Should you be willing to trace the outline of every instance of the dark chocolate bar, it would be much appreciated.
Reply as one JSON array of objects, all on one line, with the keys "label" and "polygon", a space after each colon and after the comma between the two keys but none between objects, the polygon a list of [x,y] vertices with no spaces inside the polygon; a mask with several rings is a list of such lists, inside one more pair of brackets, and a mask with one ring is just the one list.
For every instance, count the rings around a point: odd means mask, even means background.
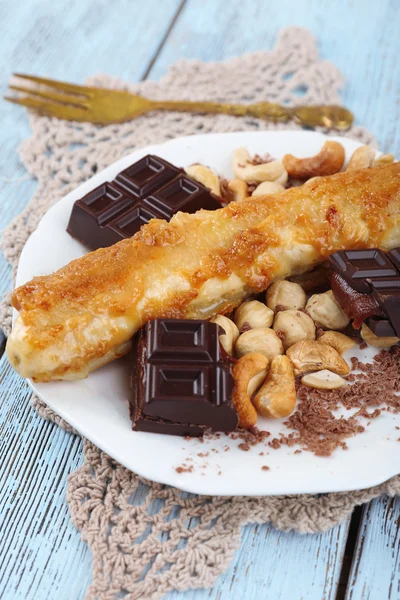
[{"label": "dark chocolate bar", "polygon": [[219,344],[219,326],[208,321],[192,320],[159,319],[149,323],[140,331],[135,353],[136,357],[132,378],[133,398],[130,409],[133,430],[181,435],[200,436],[207,429],[227,432],[235,430],[238,424],[237,414],[232,399],[234,382],[231,374],[229,358]]},{"label": "dark chocolate bar", "polygon": [[346,280],[348,284],[356,290],[362,293],[371,293],[371,288],[368,280],[394,276],[398,275],[396,268],[385,253],[378,249],[362,249],[358,250],[348,250],[338,251],[331,255],[328,259],[333,269]]},{"label": "dark chocolate bar", "polygon": [[358,329],[364,321],[371,330],[378,336],[390,337],[395,336],[400,337],[400,247],[385,253],[379,249],[362,249],[336,252],[328,258],[333,271],[331,279],[333,294],[349,318],[354,318],[353,326]]},{"label": "dark chocolate bar", "polygon": [[148,155],[117,175],[114,181],[104,183],[74,203],[67,230],[70,235],[92,250],[109,246],[123,239],[131,237],[145,224],[154,218],[170,220],[176,212],[181,211],[192,213],[200,209],[214,210],[221,207],[220,200],[203,185],[187,176],[184,172],[161,158],[152,155]]}]

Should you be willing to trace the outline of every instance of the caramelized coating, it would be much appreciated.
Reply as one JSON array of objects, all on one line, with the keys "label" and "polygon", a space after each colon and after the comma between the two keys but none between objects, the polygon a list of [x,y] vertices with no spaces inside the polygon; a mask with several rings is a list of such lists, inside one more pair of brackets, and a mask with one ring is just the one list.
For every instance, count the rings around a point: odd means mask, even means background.
[{"label": "caramelized coating", "polygon": [[303,273],[326,259],[329,254],[339,249],[377,247],[388,249],[400,245],[400,162],[392,165],[322,177],[306,186],[293,188],[277,196],[260,197],[229,205],[217,211],[200,211],[194,214],[177,213],[169,223],[154,219],[132,238],[75,260],[52,275],[37,277],[13,292],[13,306],[21,312],[8,342],[7,351],[10,362],[21,375],[40,381],[83,378],[91,371],[127,352],[133,335],[145,322],[159,317],[180,318],[208,318],[218,313],[229,312],[248,296],[265,290],[274,279]]}]

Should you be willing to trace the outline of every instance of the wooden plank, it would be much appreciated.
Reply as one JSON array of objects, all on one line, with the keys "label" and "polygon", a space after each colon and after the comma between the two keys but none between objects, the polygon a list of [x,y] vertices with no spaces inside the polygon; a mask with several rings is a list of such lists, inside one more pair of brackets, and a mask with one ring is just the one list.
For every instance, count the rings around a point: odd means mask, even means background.
[{"label": "wooden plank", "polygon": [[157,79],[166,72],[168,66],[179,58],[210,60],[221,60],[247,52],[273,48],[278,33],[282,28],[293,25],[309,28],[317,38],[322,58],[331,61],[340,68],[347,82],[342,99],[356,115],[357,123],[365,126],[376,135],[384,151],[399,151],[400,134],[398,92],[400,85],[400,71],[398,67],[398,52],[397,33],[400,23],[399,3],[388,0],[368,4],[368,11],[363,0],[338,0],[334,2],[327,0],[256,0],[244,3],[239,0],[224,1],[190,0],[185,6],[180,17],[150,73],[150,77]]},{"label": "wooden plank", "polygon": [[400,497],[372,501],[364,509],[346,595],[346,600],[397,600],[400,596]]},{"label": "wooden plank", "polygon": [[65,500],[66,483],[67,475],[81,464],[82,456],[82,440],[41,419],[29,406],[30,391],[26,383],[15,375],[3,356],[0,362],[1,383],[0,424],[0,454],[1,458],[0,489],[1,540],[0,557],[0,598],[50,598],[60,592],[60,598],[79,598],[90,582],[91,570],[91,557],[87,546],[81,542],[79,533],[72,525]]}]

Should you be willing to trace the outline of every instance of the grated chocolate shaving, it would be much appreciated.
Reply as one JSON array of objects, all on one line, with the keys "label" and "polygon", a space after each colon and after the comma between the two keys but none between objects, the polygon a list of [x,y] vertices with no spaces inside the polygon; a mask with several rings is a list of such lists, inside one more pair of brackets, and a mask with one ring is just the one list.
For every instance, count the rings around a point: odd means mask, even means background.
[{"label": "grated chocolate shaving", "polygon": [[236,440],[240,440],[246,443],[250,446],[255,446],[263,442],[266,438],[270,436],[270,432],[266,431],[260,430],[256,427],[254,427],[247,430],[243,429],[238,429],[237,431],[229,433],[228,435],[231,439]]},{"label": "grated chocolate shaving", "polygon": [[[339,447],[347,449],[345,440],[365,430],[365,424],[361,423],[361,418],[372,419],[376,418],[385,410],[392,413],[400,413],[400,397],[395,393],[400,391],[400,348],[396,346],[388,350],[382,350],[374,359],[373,363],[366,365],[353,356],[351,360],[353,369],[359,369],[362,373],[353,373],[351,379],[354,383],[334,391],[309,388],[297,381],[298,406],[296,412],[291,415],[285,423],[289,429],[294,430],[287,436],[281,436],[279,440],[275,438],[268,444],[274,449],[283,444],[290,446],[297,445],[319,456],[328,456]],[[333,411],[343,407],[347,409],[360,409],[349,417],[335,417]]]}]

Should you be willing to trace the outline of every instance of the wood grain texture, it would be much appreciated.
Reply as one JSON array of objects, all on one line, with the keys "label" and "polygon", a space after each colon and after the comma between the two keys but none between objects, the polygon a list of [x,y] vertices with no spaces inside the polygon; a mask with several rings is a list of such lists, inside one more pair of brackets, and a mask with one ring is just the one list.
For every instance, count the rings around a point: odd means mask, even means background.
[{"label": "wood grain texture", "polygon": [[346,594],[346,600],[398,600],[400,596],[400,497],[373,501],[364,508],[363,515]]},{"label": "wood grain texture", "polygon": [[221,60],[250,51],[267,50],[274,46],[278,32],[283,28],[294,25],[310,29],[317,38],[321,57],[334,63],[345,76],[347,82],[343,95],[344,102],[355,114],[357,123],[367,127],[377,138],[384,151],[400,151],[399,97],[400,81],[400,70],[397,65],[400,46],[397,32],[400,25],[400,7],[397,0],[382,0],[378,2],[365,2],[361,0],[287,0],[249,0],[245,2],[237,0],[190,0],[184,7],[179,18],[150,73],[150,78],[159,78],[177,58],[212,60]]},{"label": "wood grain texture", "polygon": [[91,566],[90,552],[71,523],[65,499],[66,481],[67,475],[78,467],[82,459],[82,441],[79,437],[68,434],[53,424],[42,420],[29,405],[30,391],[26,383],[15,377],[4,356],[0,362],[1,403],[0,408],[0,453],[1,461],[0,484],[0,529],[1,533],[0,556],[0,598],[28,599],[41,598],[78,598],[90,582]]},{"label": "wood grain texture", "polygon": [[[100,71],[133,80],[149,74],[153,79],[164,73],[168,65],[181,57],[218,60],[248,51],[271,48],[281,27],[294,24],[309,27],[319,38],[322,56],[337,64],[349,81],[344,94],[345,101],[356,113],[359,123],[365,124],[375,133],[385,149],[400,153],[398,92],[400,72],[397,68],[399,11],[396,0],[365,5],[363,0],[329,2],[325,0],[249,0],[245,1],[197,0],[159,2],[155,0],[114,0],[111,11],[108,0],[24,0],[13,3],[0,0],[0,38],[1,92],[5,91],[9,72],[17,70],[80,82],[87,76]],[[6,599],[82,599],[90,579],[91,555],[70,522],[65,501],[66,475],[82,461],[82,445],[79,439],[38,418],[28,405],[29,392],[25,383],[12,372],[3,358],[0,364],[0,482],[0,597]],[[218,581],[213,590],[168,594],[169,600],[212,598],[317,600],[335,598],[348,528],[348,522],[321,536],[302,536],[278,532],[267,526],[249,526],[243,532],[243,543],[232,566]],[[379,594],[368,598],[387,598],[396,588],[389,575],[394,571],[398,558],[398,535],[392,526],[384,526],[385,517],[390,524],[394,514],[385,512],[385,502],[375,502],[371,513],[365,512],[363,524],[366,533],[357,550],[362,571],[353,567],[349,598],[362,598],[363,589],[379,590]],[[34,191],[35,182],[29,179],[18,159],[17,145],[30,134],[26,114],[16,107],[0,102],[2,133],[0,144],[0,229],[21,210]],[[376,569],[370,567],[377,559],[373,545],[378,539],[382,548],[397,548],[397,552],[384,552],[385,564]],[[0,293],[10,286],[9,270],[3,259],[0,263]],[[374,536],[367,535],[373,525]]]}]

